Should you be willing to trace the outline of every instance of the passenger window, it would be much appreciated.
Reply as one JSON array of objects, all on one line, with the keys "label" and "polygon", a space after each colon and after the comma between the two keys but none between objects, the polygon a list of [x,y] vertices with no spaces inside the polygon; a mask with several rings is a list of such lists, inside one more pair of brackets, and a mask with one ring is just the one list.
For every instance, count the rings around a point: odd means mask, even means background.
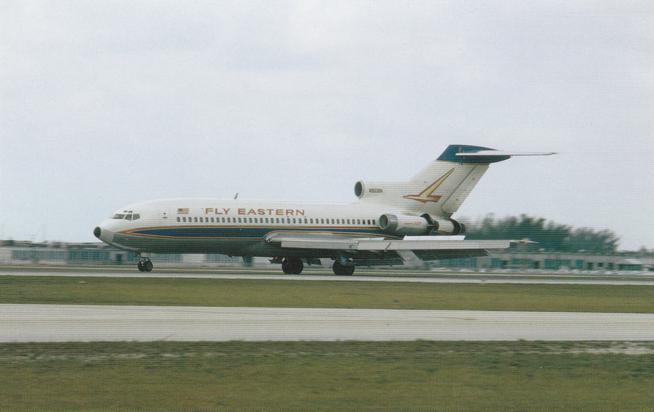
[{"label": "passenger window", "polygon": [[194,217],[194,222],[197,223],[198,222],[198,218],[196,217]]},{"label": "passenger window", "polygon": [[181,221],[180,217],[177,217],[177,222],[180,222]]},{"label": "passenger window", "polygon": [[204,221],[204,218],[202,217],[199,218],[201,223],[205,222]]},{"label": "passenger window", "polygon": [[239,223],[241,223],[241,218],[238,218],[237,221]]},{"label": "passenger window", "polygon": [[307,224],[308,222],[307,218],[304,218],[304,224]]},{"label": "passenger window", "polygon": [[313,218],[310,218],[309,220],[310,224],[311,224],[315,223],[313,222]]}]

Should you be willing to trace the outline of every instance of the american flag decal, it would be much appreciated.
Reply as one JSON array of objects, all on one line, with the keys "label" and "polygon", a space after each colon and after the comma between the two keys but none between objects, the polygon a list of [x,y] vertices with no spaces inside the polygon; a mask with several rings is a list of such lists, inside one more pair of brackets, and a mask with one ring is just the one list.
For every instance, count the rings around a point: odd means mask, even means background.
[{"label": "american flag decal", "polygon": [[188,214],[189,212],[189,208],[178,208],[177,211],[178,214]]}]

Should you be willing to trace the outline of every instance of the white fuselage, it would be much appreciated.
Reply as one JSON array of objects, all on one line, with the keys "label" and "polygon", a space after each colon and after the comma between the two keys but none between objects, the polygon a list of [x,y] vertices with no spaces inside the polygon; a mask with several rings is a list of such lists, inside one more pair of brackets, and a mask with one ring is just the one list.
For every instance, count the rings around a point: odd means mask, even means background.
[{"label": "white fuselage", "polygon": [[[345,205],[332,205],[284,202],[207,199],[180,199],[158,200],[129,205],[116,212],[112,218],[106,220],[96,229],[98,237],[105,242],[120,248],[137,252],[174,253],[218,253],[241,256],[279,256],[281,252],[277,246],[268,244],[265,239],[273,233],[289,232],[307,235],[325,234],[362,237],[391,237],[380,228],[378,220],[381,214],[394,211],[387,206],[364,202],[357,202]],[[309,252],[303,252],[300,257],[318,257]]]}]

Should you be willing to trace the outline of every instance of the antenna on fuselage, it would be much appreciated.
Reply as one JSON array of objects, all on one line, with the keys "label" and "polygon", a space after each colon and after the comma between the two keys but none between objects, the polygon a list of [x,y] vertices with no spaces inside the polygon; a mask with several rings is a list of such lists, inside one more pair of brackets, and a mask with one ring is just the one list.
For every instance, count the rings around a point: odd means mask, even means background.
[{"label": "antenna on fuselage", "polygon": [[234,197],[234,200],[237,200],[239,195],[239,193],[237,192]]}]

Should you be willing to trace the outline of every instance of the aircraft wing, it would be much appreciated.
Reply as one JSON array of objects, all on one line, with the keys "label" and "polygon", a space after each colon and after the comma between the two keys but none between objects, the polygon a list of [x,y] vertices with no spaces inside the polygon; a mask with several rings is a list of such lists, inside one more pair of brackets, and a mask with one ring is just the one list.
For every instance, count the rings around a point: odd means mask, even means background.
[{"label": "aircraft wing", "polygon": [[316,235],[309,235],[297,233],[276,233],[268,235],[266,242],[276,244],[285,249],[300,249],[316,251],[325,251],[326,256],[338,252],[357,260],[400,259],[404,261],[412,259],[414,256],[422,260],[427,260],[483,256],[487,255],[489,249],[506,249],[511,245],[509,240],[453,240],[413,239],[409,240],[376,238],[358,238],[328,234]]}]

